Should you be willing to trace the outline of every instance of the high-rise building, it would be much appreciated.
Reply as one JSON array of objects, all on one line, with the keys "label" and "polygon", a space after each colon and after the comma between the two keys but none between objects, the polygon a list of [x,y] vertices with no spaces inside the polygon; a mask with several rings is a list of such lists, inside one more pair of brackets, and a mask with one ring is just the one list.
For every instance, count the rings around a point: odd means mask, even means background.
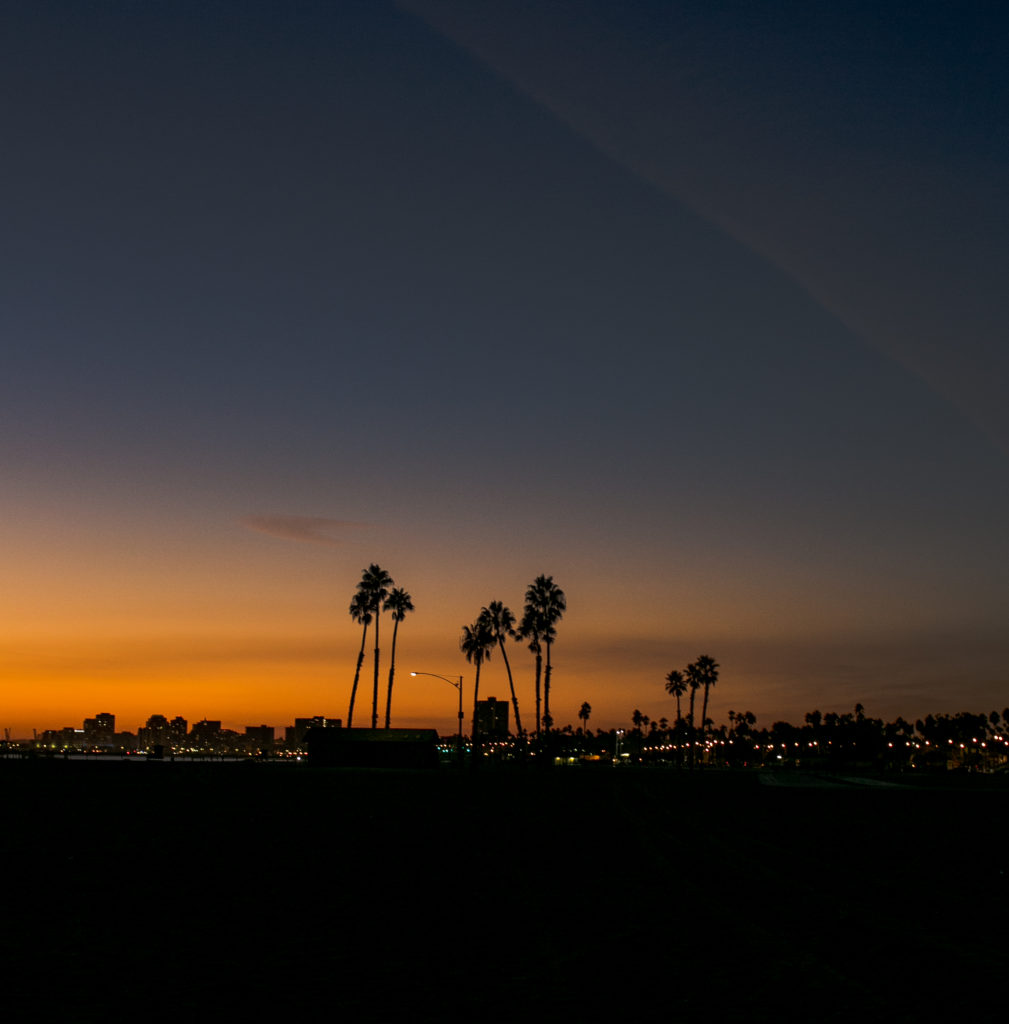
[{"label": "high-rise building", "polygon": [[192,747],[198,750],[204,750],[211,751],[216,749],[221,739],[221,720],[201,720],[193,725],[189,737],[189,741]]},{"label": "high-rise building", "polygon": [[164,715],[156,714],[149,717],[145,726],[138,730],[138,744],[143,749],[152,750],[157,747],[170,747],[172,742],[171,728],[168,719]]},{"label": "high-rise building", "polygon": [[109,747],[115,744],[115,715],[107,712],[98,713],[94,718],[86,718],[83,723],[84,740],[86,745],[93,747]]},{"label": "high-rise building", "polygon": [[303,746],[305,739],[305,735],[310,728],[342,728],[342,720],[323,716],[315,716],[311,718],[296,718],[294,725],[285,728],[285,744],[288,749],[296,749]]},{"label": "high-rise building", "polygon": [[273,751],[275,746],[275,732],[274,727],[265,725],[245,727],[245,736],[250,748],[250,752],[256,752],[269,753]]},{"label": "high-rise building", "polygon": [[477,728],[483,739],[507,739],[509,732],[509,705],[507,701],[499,701],[493,696],[476,702],[476,716]]}]

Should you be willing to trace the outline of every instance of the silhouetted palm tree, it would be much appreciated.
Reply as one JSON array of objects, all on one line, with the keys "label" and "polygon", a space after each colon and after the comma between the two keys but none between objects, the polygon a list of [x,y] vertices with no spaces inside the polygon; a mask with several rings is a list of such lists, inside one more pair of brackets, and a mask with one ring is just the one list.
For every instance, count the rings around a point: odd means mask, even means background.
[{"label": "silhouetted palm tree", "polygon": [[696,753],[697,733],[695,729],[694,707],[697,688],[704,684],[696,664],[692,663],[686,667],[686,681],[690,691],[690,696],[688,718],[691,741],[690,750],[690,763],[692,768],[696,759]]},{"label": "silhouetted palm tree", "polygon": [[677,715],[677,723],[682,722],[681,707],[681,697],[686,691],[687,685],[683,675],[680,671],[674,669],[669,672],[666,677],[666,691],[676,699]]},{"label": "silhouetted palm tree", "polygon": [[380,660],[379,639],[379,628],[382,603],[387,596],[393,581],[389,573],[373,563],[363,572],[361,580],[358,584],[358,589],[367,599],[375,625],[374,672],[371,728],[375,729],[378,725],[379,664]]},{"label": "silhouetted palm tree", "polygon": [[[551,661],[551,649],[556,636],[556,624],[562,617],[566,609],[566,599],[564,593],[553,581],[552,576],[539,575],[526,591],[526,611],[532,609],[536,620],[539,640],[546,645],[546,660],[543,678],[543,718],[552,720],[550,713]],[[539,679],[539,657],[537,653],[537,683]]]},{"label": "silhouetted palm tree", "polygon": [[492,601],[483,611],[486,615],[489,627],[501,652],[508,678],[515,721],[515,735],[521,737],[522,730],[518,703],[511,670],[505,646],[505,637],[515,637],[515,617],[508,607],[499,601]]},{"label": "silhouetted palm tree", "polygon": [[710,689],[717,683],[719,664],[707,655],[702,655],[696,660],[695,665],[700,676],[701,684],[704,688],[704,695],[702,709],[702,734],[706,726],[707,718],[707,709]]},{"label": "silhouetted palm tree", "polygon": [[524,613],[516,634],[519,639],[528,640],[528,649],[535,657],[535,736],[540,736],[541,712],[542,639],[542,629],[539,613],[529,602],[530,588],[527,592]]},{"label": "silhouetted palm tree", "polygon": [[473,625],[464,625],[459,645],[467,661],[475,665],[474,701],[471,734],[475,764],[478,760],[479,750],[477,706],[479,699],[480,670],[484,661],[490,659],[495,640],[487,615],[483,609]]},{"label": "silhouetted palm tree", "polygon": [[347,727],[351,729],[354,708],[364,654],[368,626],[372,620],[369,602],[365,594],[358,590],[351,602],[349,612],[354,622],[363,624],[361,646],[358,654],[347,719]]},{"label": "silhouetted palm tree", "polygon": [[399,623],[405,618],[407,613],[414,610],[411,597],[404,589],[395,588],[389,594],[384,603],[384,610],[391,612],[394,626],[391,648],[391,656],[388,680],[387,699],[385,713],[385,728],[390,729],[391,713],[391,701],[393,689],[395,666],[396,647]]},{"label": "silhouetted palm tree", "polygon": [[581,707],[578,713],[578,717],[583,721],[583,733],[588,736],[588,728],[587,724],[591,714],[591,705],[587,701],[582,703]]}]

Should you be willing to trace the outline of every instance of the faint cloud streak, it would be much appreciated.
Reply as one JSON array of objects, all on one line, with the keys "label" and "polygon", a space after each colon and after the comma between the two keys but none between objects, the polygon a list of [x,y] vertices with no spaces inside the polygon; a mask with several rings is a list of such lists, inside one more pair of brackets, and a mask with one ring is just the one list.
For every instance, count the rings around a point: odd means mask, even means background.
[{"label": "faint cloud streak", "polygon": [[239,523],[248,529],[282,539],[331,546],[342,544],[346,539],[345,534],[350,531],[364,527],[366,523],[324,517],[277,514],[278,515],[248,516],[240,518]]},{"label": "faint cloud streak", "polygon": [[[885,146],[868,132],[859,144],[825,130],[796,132],[815,109],[803,89],[765,94],[759,64],[734,61],[740,42],[732,21],[713,17],[679,33],[642,45],[619,16],[608,20],[575,4],[489,3],[474,5],[452,0],[397,0],[399,5],[488,67],[611,160],[696,213],[787,276],[846,328],[911,373],[1009,452],[1009,365],[1004,344],[1007,320],[998,274],[1005,262],[1005,229],[1009,216],[999,168],[980,158],[942,163],[900,146],[898,130]],[[746,45],[773,55],[802,84],[820,81],[799,34],[780,39],[767,28]],[[825,96],[853,123],[870,112],[869,104],[858,106],[859,87],[842,79]],[[871,113],[898,126],[909,108],[884,92],[875,96]],[[830,21],[813,24],[829,39]],[[940,116],[923,100],[920,115]]]}]

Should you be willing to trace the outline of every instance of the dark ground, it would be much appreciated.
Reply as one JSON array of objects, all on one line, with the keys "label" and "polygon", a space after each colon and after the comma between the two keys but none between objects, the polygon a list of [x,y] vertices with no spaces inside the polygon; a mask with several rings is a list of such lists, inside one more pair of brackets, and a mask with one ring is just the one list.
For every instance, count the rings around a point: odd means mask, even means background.
[{"label": "dark ground", "polygon": [[457,772],[388,772],[257,764],[57,763],[0,762],[3,923],[4,1007],[27,1006],[75,1020],[202,1018],[507,1021],[543,1017],[598,1021],[659,1014],[666,1020],[736,1016],[746,1020],[1002,1020],[1007,958],[1008,787],[987,779],[940,776],[937,784],[905,789],[762,787],[756,775],[652,769]]}]

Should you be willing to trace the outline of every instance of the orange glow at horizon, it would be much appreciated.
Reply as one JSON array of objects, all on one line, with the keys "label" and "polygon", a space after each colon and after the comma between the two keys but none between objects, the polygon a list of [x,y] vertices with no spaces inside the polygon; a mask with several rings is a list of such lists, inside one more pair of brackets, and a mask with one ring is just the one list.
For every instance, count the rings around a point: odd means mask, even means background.
[{"label": "orange glow at horizon", "polygon": [[[186,717],[190,724],[207,717],[241,732],[247,725],[272,724],[280,737],[295,718],[322,715],[345,720],[361,633],[348,620],[330,633],[319,629],[284,632],[276,625],[251,631],[168,633],[128,637],[36,636],[6,642],[1,653],[2,726],[17,738],[30,737],[33,729],[80,728],[84,718],[103,712],[115,713],[118,730],[135,732],[151,714]],[[634,707],[655,719],[675,717],[675,700],[664,692],[664,674],[707,652],[721,664],[720,678],[711,695],[711,714],[716,723],[724,721],[729,708],[756,711],[760,727],[780,718],[795,721],[814,707],[844,710],[861,700],[873,714],[912,717],[935,710],[973,708],[970,689],[957,694],[956,708],[949,704],[949,665],[925,650],[910,670],[917,672],[921,693],[911,702],[876,696],[877,674],[855,673],[845,663],[853,653],[848,645],[722,639],[702,646],[689,640],[637,635],[614,636],[584,628],[576,617],[561,624],[553,654],[552,709],[557,726],[580,726],[576,715],[583,700],[592,704],[591,728],[627,727]],[[457,692],[445,682],[429,677],[411,677],[410,671],[463,676],[466,732],[472,707],[474,670],[457,649],[457,628],[449,620],[420,627],[408,619],[401,627],[397,650],[392,725],[400,727],[435,727],[444,735],[457,731]],[[516,642],[509,653],[524,726],[533,727],[533,656]],[[370,724],[373,678],[371,633],[359,682],[354,721],[359,727]],[[507,676],[497,651],[481,670],[480,695],[509,698]],[[863,644],[862,658],[878,663],[885,676],[905,661],[899,643],[888,648]],[[391,628],[383,628],[379,682],[379,725],[384,719]],[[988,657],[992,680],[1000,671],[996,648]]]},{"label": "orange glow at horizon", "polygon": [[[591,728],[626,726],[635,707],[655,719],[675,716],[675,703],[662,688],[666,673],[706,652],[720,662],[723,671],[711,697],[712,717],[719,723],[729,708],[754,710],[762,725],[818,707],[846,709],[857,700],[874,710],[878,667],[889,677],[910,671],[920,691],[913,706],[890,700],[886,707],[906,716],[942,709],[952,657],[933,650],[908,669],[906,652],[920,646],[930,630],[898,633],[896,615],[907,610],[877,585],[870,595],[839,574],[830,593],[821,592],[818,578],[801,568],[732,552],[673,554],[664,568],[652,551],[610,553],[573,534],[552,559],[529,556],[520,563],[510,551],[485,553],[479,564],[461,538],[405,533],[376,554],[362,543],[331,547],[264,537],[229,520],[200,518],[181,527],[174,521],[143,522],[52,543],[41,525],[23,522],[9,569],[19,585],[0,596],[5,632],[0,644],[0,726],[21,737],[49,728],[75,727],[102,710],[116,715],[118,729],[134,731],[152,714],[219,719],[230,729],[266,723],[280,730],[298,717],[325,715],[345,720],[361,632],[346,612],[362,567],[377,558],[412,595],[416,607],[399,629],[393,725],[435,727],[447,735],[457,730],[455,691],[439,680],[410,678],[410,670],[464,676],[464,705],[468,721],[475,673],[457,648],[460,630],[489,601],[501,598],[518,616],[526,586],[539,571],[548,571],[566,592],[568,605],[553,652],[552,710],[556,724],[578,726],[577,712],[583,700],[592,704]],[[533,725],[533,658],[518,642],[510,653],[524,726]],[[373,631],[369,633],[355,711],[355,725],[368,725],[371,709]],[[481,696],[508,697],[508,682],[496,651],[481,675]],[[393,624],[382,617],[379,715],[382,722]],[[993,645],[991,677],[1001,663]],[[935,614],[923,597],[922,618]]]}]

